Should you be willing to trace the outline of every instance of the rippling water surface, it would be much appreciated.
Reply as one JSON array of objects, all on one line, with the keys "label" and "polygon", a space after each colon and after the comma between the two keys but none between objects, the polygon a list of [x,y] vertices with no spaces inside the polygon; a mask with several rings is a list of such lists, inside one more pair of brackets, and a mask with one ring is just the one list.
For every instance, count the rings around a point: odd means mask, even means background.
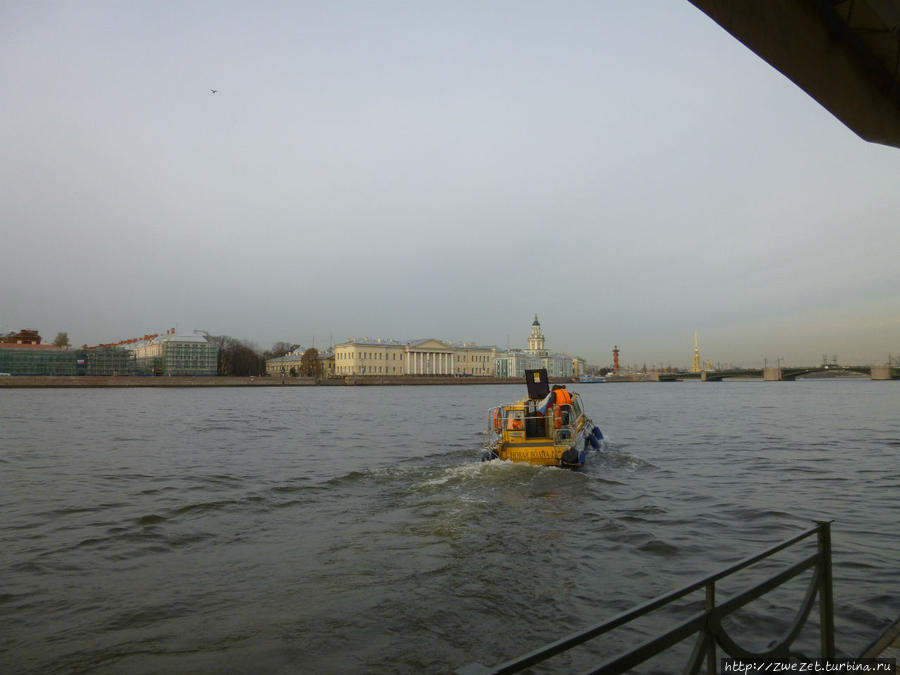
[{"label": "rippling water surface", "polygon": [[[469,662],[499,663],[715,571],[808,528],[815,519],[833,519],[837,647],[841,655],[855,656],[899,615],[900,387],[896,382],[821,380],[790,383],[593,384],[573,386],[608,439],[581,473],[480,460],[480,430],[490,406],[520,397],[525,387],[502,386],[215,389],[0,390],[0,672],[448,672]],[[803,588],[754,603],[732,621],[732,630],[751,646],[766,646],[787,623]],[[664,617],[594,643],[582,655],[563,658],[550,669],[564,671],[607,656],[631,640],[665,628]],[[677,650],[640,672],[672,672],[682,665]]]}]

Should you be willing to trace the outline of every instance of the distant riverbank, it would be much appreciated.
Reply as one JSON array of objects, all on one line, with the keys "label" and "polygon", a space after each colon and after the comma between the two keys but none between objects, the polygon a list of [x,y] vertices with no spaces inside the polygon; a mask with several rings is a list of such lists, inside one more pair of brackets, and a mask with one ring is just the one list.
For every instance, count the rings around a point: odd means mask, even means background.
[{"label": "distant riverbank", "polygon": [[523,384],[522,378],[430,376],[376,376],[335,378],[320,380],[310,377],[238,377],[226,376],[204,377],[168,376],[13,376],[0,378],[0,388],[41,388],[144,387],[218,387],[327,386],[388,386],[411,385],[446,385]]}]

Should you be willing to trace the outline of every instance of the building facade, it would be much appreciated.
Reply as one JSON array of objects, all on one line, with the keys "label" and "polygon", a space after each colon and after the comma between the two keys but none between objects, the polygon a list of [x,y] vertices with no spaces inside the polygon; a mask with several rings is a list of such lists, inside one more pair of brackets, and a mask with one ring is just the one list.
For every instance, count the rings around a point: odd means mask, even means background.
[{"label": "building facade", "polygon": [[78,354],[50,345],[28,344],[9,342],[11,343],[0,343],[0,373],[14,375],[75,375],[77,368],[76,362],[79,358]]},{"label": "building facade", "polygon": [[493,374],[493,354],[497,348],[477,346],[473,343],[451,343],[431,338],[420,339],[403,342],[393,339],[354,338],[334,347],[334,358],[335,376],[364,375],[410,375],[489,376]]},{"label": "building facade", "polygon": [[42,339],[37,330],[23,329],[16,333],[11,332],[6,335],[0,335],[0,344],[16,344],[37,345],[41,344]]},{"label": "building facade", "polygon": [[525,371],[529,369],[545,368],[549,377],[567,379],[575,377],[580,364],[584,364],[582,360],[567,354],[549,352],[546,348],[546,342],[537,315],[535,315],[528,339],[528,348],[523,350],[519,349],[509,349],[505,352],[497,354],[494,359],[494,372],[497,377],[521,378],[525,376]]},{"label": "building facade", "polygon": [[580,357],[574,356],[572,358],[573,377],[578,378],[585,374],[586,370],[586,361]]},{"label": "building facade", "polygon": [[583,372],[583,359],[566,354],[548,352],[540,323],[535,315],[528,341],[528,348],[500,351],[496,346],[482,346],[466,342],[452,343],[430,338],[409,341],[405,342],[388,338],[352,338],[334,347],[334,371],[336,376],[420,375],[523,377],[527,369],[546,368],[549,376],[557,378],[572,378]]},{"label": "building facade", "polygon": [[266,375],[276,377],[288,377],[299,376],[301,372],[301,367],[302,355],[304,350],[301,346],[283,355],[266,360]]},{"label": "building facade", "polygon": [[524,377],[525,370],[542,368],[541,358],[536,355],[527,353],[525,350],[509,349],[504,352],[496,354],[494,361],[494,374],[498,377],[513,377],[515,378]]},{"label": "building facade", "polygon": [[[302,357],[306,349],[302,347],[298,347],[290,352],[280,357],[271,358],[266,361],[266,374],[274,377],[287,377],[302,376]],[[335,361],[334,352],[330,351],[323,351],[318,354],[322,377],[329,378],[334,376],[334,365]]]},{"label": "building facade", "polygon": [[355,338],[334,347],[335,364],[335,374],[339,376],[354,375],[452,375],[456,373],[456,351],[451,344],[430,338],[403,342],[392,339]]},{"label": "building facade", "polygon": [[128,340],[119,343],[134,354],[138,371],[145,374],[184,376],[215,376],[217,372],[218,345],[208,339],[205,333],[197,332],[179,335],[172,329],[163,335],[156,334],[146,336],[142,339]]},{"label": "building facade", "polygon": [[336,376],[363,375],[401,375],[406,374],[405,358],[406,344],[392,339],[352,338],[341,344],[334,346],[334,367]]},{"label": "building facade", "polygon": [[455,375],[462,376],[494,376],[494,359],[498,348],[491,346],[479,346],[474,343],[456,343],[452,346],[455,351]]},{"label": "building facade", "polygon": [[139,373],[134,353],[120,347],[109,346],[77,349],[72,350],[51,345],[8,343],[0,344],[0,373],[15,375],[36,375],[59,376],[84,375],[133,375]]}]

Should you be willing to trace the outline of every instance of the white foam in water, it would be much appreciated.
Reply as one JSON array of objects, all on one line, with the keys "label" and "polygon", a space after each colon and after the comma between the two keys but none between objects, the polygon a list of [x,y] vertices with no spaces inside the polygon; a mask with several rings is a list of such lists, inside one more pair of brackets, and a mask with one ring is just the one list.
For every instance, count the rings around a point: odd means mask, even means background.
[{"label": "white foam in water", "polygon": [[422,486],[434,486],[443,485],[449,482],[459,480],[469,480],[477,478],[488,473],[494,476],[496,471],[508,471],[527,470],[533,467],[523,464],[518,464],[509,460],[495,459],[487,462],[478,461],[446,468],[439,476],[423,482]]}]

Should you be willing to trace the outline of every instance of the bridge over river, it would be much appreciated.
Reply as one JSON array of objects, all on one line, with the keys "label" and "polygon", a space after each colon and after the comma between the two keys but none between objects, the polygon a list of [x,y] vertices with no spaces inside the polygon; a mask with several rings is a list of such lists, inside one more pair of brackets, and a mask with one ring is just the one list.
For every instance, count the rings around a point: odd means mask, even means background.
[{"label": "bridge over river", "polygon": [[793,367],[768,367],[760,369],[744,369],[709,371],[703,371],[696,373],[687,373],[659,374],[659,381],[674,381],[688,379],[699,379],[703,381],[714,382],[726,379],[762,379],[768,381],[792,381],[800,377],[816,373],[820,373],[838,376],[849,376],[853,374],[868,375],[874,380],[881,380],[900,379],[900,368],[891,366],[831,366]]}]

